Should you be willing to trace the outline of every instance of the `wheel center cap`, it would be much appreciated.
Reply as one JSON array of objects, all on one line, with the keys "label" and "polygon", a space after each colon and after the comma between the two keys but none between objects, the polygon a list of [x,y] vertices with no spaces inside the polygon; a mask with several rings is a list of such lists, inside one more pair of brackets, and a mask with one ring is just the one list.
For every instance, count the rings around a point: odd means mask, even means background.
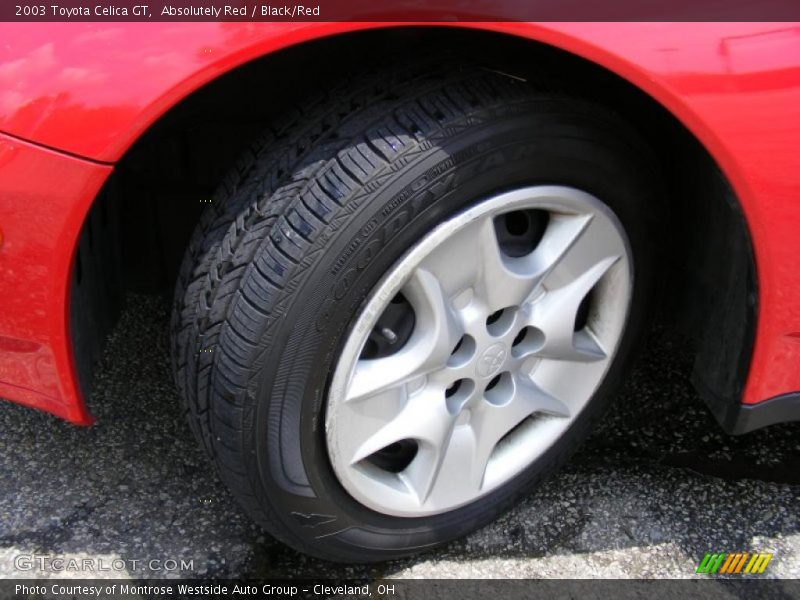
[{"label": "wheel center cap", "polygon": [[498,342],[484,350],[477,362],[476,370],[476,374],[480,377],[484,378],[493,376],[499,371],[505,362],[507,357],[508,351],[503,343]]}]

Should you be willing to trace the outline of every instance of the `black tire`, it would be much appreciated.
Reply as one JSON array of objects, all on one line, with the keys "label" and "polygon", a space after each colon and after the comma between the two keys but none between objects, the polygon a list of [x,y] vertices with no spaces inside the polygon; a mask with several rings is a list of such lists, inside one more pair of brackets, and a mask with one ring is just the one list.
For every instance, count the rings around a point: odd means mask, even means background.
[{"label": "black tire", "polygon": [[[276,537],[303,552],[331,560],[367,562],[403,556],[460,537],[496,518],[567,458],[602,411],[628,363],[646,315],[653,273],[653,226],[658,206],[648,150],[621,118],[603,108],[568,96],[541,92],[524,82],[484,69],[418,66],[366,77],[317,102],[263,137],[246,155],[215,197],[215,204],[203,218],[187,251],[177,288],[172,331],[173,366],[192,428],[215,463],[222,478],[248,513]],[[401,254],[444,219],[488,195],[524,184],[565,184],[593,194],[611,206],[629,236],[635,269],[632,308],[615,360],[594,397],[566,433],[540,459],[507,484],[471,504],[445,514],[411,519],[382,515],[359,504],[340,486],[327,457],[324,427],[325,393],[341,344],[371,289]]]}]

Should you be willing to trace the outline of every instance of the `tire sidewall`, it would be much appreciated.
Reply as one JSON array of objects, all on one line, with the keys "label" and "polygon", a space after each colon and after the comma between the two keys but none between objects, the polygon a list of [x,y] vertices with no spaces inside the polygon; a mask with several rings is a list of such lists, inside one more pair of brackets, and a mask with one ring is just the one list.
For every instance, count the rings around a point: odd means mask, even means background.
[{"label": "tire sidewall", "polygon": [[[597,117],[561,111],[557,105],[537,103],[522,110],[517,106],[507,114],[487,114],[484,123],[440,132],[405,155],[402,169],[386,169],[346,200],[342,213],[317,240],[291,294],[297,301],[286,301],[263,362],[254,398],[252,435],[247,440],[260,493],[298,537],[319,539],[318,554],[338,552],[330,557],[365,559],[358,551],[369,547],[374,559],[406,553],[461,536],[495,518],[563,461],[585,435],[588,426],[599,415],[626,368],[645,315],[651,287],[653,251],[647,224],[652,218],[647,209],[655,200],[640,157],[626,135],[613,136],[615,124],[598,122]],[[613,211],[626,231],[633,256],[633,290],[627,324],[606,376],[582,412],[561,437],[539,459],[506,484],[466,506],[446,513],[418,518],[393,517],[368,509],[350,496],[340,484],[330,464],[325,439],[325,408],[328,386],[348,333],[376,284],[411,247],[444,220],[497,193],[529,185],[564,185],[595,195]]]}]

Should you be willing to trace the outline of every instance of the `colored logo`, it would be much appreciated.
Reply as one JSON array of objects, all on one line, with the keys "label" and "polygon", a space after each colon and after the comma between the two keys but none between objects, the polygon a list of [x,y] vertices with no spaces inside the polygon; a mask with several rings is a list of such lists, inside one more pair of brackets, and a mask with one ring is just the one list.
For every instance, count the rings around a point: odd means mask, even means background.
[{"label": "colored logo", "polygon": [[698,566],[696,573],[709,574],[762,574],[773,557],[772,553],[746,553],[706,553],[703,559]]}]

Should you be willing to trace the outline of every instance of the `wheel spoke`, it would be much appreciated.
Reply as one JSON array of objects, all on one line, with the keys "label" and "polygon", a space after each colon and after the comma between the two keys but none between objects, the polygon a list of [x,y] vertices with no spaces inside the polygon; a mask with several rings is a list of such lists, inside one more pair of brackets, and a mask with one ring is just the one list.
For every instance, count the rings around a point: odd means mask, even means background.
[{"label": "wheel spoke", "polygon": [[445,446],[438,454],[415,458],[402,475],[403,482],[416,494],[420,504],[429,503],[429,505],[447,505],[473,496],[479,492],[479,484],[471,474],[475,466],[476,444],[475,434],[470,427],[459,426],[453,428]]},{"label": "wheel spoke", "polygon": [[394,387],[402,386],[409,381],[438,368],[443,367],[462,334],[462,330],[445,295],[435,276],[424,269],[416,269],[402,291],[415,310],[416,322],[414,331],[404,347],[394,354],[384,358],[358,360],[350,384],[347,401],[363,400]]},{"label": "wheel spoke", "polygon": [[529,324],[543,333],[543,345],[534,353],[539,356],[556,359],[582,361],[595,361],[605,358],[606,352],[595,338],[587,331],[574,331],[579,308],[584,299],[602,277],[623,255],[624,249],[618,239],[608,235],[606,223],[589,216],[576,217],[562,217],[553,224],[538,260],[541,264],[543,288],[548,292],[530,306]]},{"label": "wheel spoke", "polygon": [[607,220],[599,219],[594,215],[581,215],[555,218],[540,246],[542,251],[539,261],[543,268],[543,284],[548,291],[569,285],[600,264],[612,264],[626,253],[621,239],[609,233],[611,225]]},{"label": "wheel spoke", "polygon": [[527,406],[531,405],[534,407],[532,412],[549,414],[554,416],[566,418],[572,415],[568,406],[559,399],[539,387],[527,376],[520,374],[515,377],[515,393],[513,402],[521,402],[521,410],[527,410]]},{"label": "wheel spoke", "polygon": [[425,260],[426,268],[436,273],[437,277],[453,295],[467,288],[472,288],[475,294],[491,312],[510,306],[521,304],[530,294],[536,283],[527,272],[512,270],[510,259],[503,254],[498,241],[492,217],[484,217],[467,226],[450,238]]},{"label": "wheel spoke", "polygon": [[498,406],[487,402],[481,402],[472,412],[471,426],[476,440],[474,459],[472,463],[473,467],[470,474],[473,484],[481,487],[487,465],[492,453],[500,440],[508,433],[528,417],[536,413],[544,413],[567,418],[571,413],[566,405],[538,387],[524,375],[516,375],[514,379],[514,388],[509,402]]},{"label": "wheel spoke", "polygon": [[601,277],[617,261],[616,256],[602,260],[569,284],[549,292],[538,302],[532,306],[528,323],[543,333],[543,344],[534,354],[538,356],[563,360],[590,361],[602,360],[606,355],[604,350],[596,340],[586,332],[575,332],[575,324],[580,304]]},{"label": "wheel spoke", "polygon": [[385,390],[371,397],[366,401],[345,403],[338,407],[338,417],[347,423],[349,435],[337,441],[340,450],[346,457],[354,457],[365,442],[374,436],[389,423],[399,416],[408,402],[408,395],[405,386],[399,386]]},{"label": "wheel spoke", "polygon": [[409,439],[416,440],[421,447],[412,463],[423,463],[423,471],[429,472],[424,481],[420,481],[421,487],[420,491],[426,494],[435,477],[455,422],[455,417],[447,411],[446,406],[443,402],[437,402],[438,397],[433,393],[421,393],[410,397],[400,412],[381,427],[357,447],[350,461],[351,465],[357,463],[378,451],[396,442]]},{"label": "wheel spoke", "polygon": [[487,218],[478,224],[477,239],[477,245],[479,249],[477,283],[477,292],[485,301],[489,310],[494,311],[510,306],[521,304],[531,293],[536,283],[528,274],[515,272],[509,268],[509,261],[503,254],[499,245],[493,219]]}]

